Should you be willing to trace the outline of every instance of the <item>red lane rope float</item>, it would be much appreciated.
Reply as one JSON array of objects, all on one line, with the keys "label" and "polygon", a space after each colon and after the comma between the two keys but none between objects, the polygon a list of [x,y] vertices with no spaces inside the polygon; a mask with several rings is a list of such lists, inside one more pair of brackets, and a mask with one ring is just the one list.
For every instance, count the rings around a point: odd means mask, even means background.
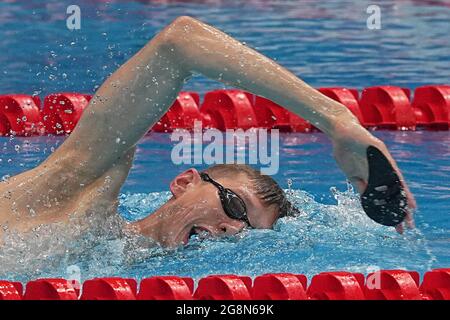
[{"label": "red lane rope float", "polygon": [[314,276],[308,289],[307,293],[310,298],[316,300],[364,300],[365,298],[362,287],[364,283],[364,276],[358,273],[342,272],[325,272]]},{"label": "red lane rope float", "polygon": [[306,287],[307,289],[307,278],[303,275],[286,274],[266,274],[255,278],[252,290],[252,298],[255,300],[307,300]]},{"label": "red lane rope float", "polygon": [[195,291],[194,298],[198,300],[251,300],[251,294],[252,280],[250,277],[231,275],[212,275],[201,279],[198,284],[197,290]]},{"label": "red lane rope float", "polygon": [[392,86],[379,86],[375,87],[365,88],[362,93],[360,101],[360,106],[363,118],[363,125],[370,127],[375,127],[394,130],[414,130],[416,125],[416,120],[409,99],[410,92],[406,89]]},{"label": "red lane rope float", "polygon": [[[202,104],[197,92],[181,92],[171,107],[150,130],[154,132],[171,132],[176,129],[193,130],[195,121],[201,121],[202,128],[216,128],[220,130],[257,128],[278,129],[283,132],[309,132],[318,131],[313,125],[279,105],[265,98],[240,90],[216,90],[206,93]],[[364,127],[375,129],[404,130],[414,130],[418,127],[434,130],[450,130],[450,85],[431,85],[415,88],[413,102],[410,101],[411,91],[406,88],[391,86],[376,86],[363,89],[360,99],[356,89],[338,87],[317,89],[323,94],[345,105],[359,120]],[[45,97],[42,109],[39,97],[18,94],[0,95],[0,136],[10,135],[25,136],[49,134],[68,134],[73,131],[83,112],[89,103],[92,96],[78,93],[56,93]]]},{"label": "red lane rope float", "polygon": [[91,99],[90,95],[75,93],[55,93],[57,94],[52,94],[46,97],[44,101],[44,106],[42,112],[42,121],[45,128],[45,132],[48,134],[56,134],[54,135],[68,134],[72,132],[79,120],[84,110],[88,105]]},{"label": "red lane rope float", "polygon": [[136,280],[132,279],[126,279],[114,277],[112,278],[99,278],[88,280],[83,283],[82,291],[81,300],[135,300],[137,292],[137,284]]},{"label": "red lane rope float", "polygon": [[159,132],[172,132],[175,128],[182,129],[193,130],[195,121],[203,121],[201,113],[200,115],[199,104],[200,98],[198,93],[192,92],[181,92],[178,96],[173,104],[169,109],[156,124],[152,127],[152,131]]},{"label": "red lane rope float", "polygon": [[[419,289],[419,272],[398,270],[383,270],[378,272],[369,274],[367,278],[367,282],[364,288],[365,292],[365,296],[367,300],[421,300],[422,298]],[[370,281],[373,279],[378,279],[380,280]]]},{"label": "red lane rope float", "polygon": [[193,300],[194,285],[194,281],[192,278],[171,276],[161,276],[159,277],[154,277],[143,279],[140,284],[140,288],[139,293],[137,296],[138,300]]},{"label": "red lane rope float", "polygon": [[38,133],[40,120],[40,98],[36,96],[34,97],[28,95],[18,94],[11,95],[0,95],[0,136],[12,133],[19,136],[30,136]]},{"label": "red lane rope float", "polygon": [[4,281],[0,280],[0,300],[20,300],[22,299],[23,287],[21,283],[20,282],[16,282]]},{"label": "red lane rope float", "polygon": [[224,131],[227,129],[247,129],[259,126],[252,101],[254,95],[240,90],[216,90],[206,93],[201,108],[201,112],[208,115],[215,120],[216,125],[219,130]]},{"label": "red lane rope float", "polygon": [[351,89],[340,87],[333,87],[331,88],[320,88],[319,91],[330,98],[339,102],[348,108],[358,119],[360,123],[364,125],[364,120],[360,108],[358,100],[359,100],[359,92],[355,89]]},{"label": "red lane rope float", "polygon": [[78,293],[72,285],[72,284],[69,280],[61,279],[38,279],[27,283],[23,300],[78,300]]},{"label": "red lane rope float", "polygon": [[168,276],[155,276],[141,280],[138,293],[136,280],[124,278],[98,278],[87,280],[83,283],[81,298],[72,280],[58,279],[40,279],[31,281],[27,283],[24,296],[22,283],[0,280],[0,300],[121,300],[251,300],[411,300],[450,300],[450,269],[436,269],[426,272],[421,285],[418,273],[414,271],[394,270],[382,270],[369,274],[366,279],[362,273],[340,272],[325,272],[315,275],[308,287],[306,276],[302,275],[286,273],[266,274],[256,277],[253,282],[249,276],[229,275],[210,275],[199,280],[194,291],[194,280],[188,277]]},{"label": "red lane rope float", "polygon": [[424,296],[428,299],[433,300],[450,300],[450,269],[436,269],[425,273],[423,281],[420,287],[420,290]]},{"label": "red lane rope float", "polygon": [[260,127],[265,128],[271,128],[278,129],[282,132],[302,132],[304,133],[313,131],[314,127],[308,122],[300,117],[268,99],[256,95],[255,100],[254,107],[257,111],[256,113],[258,121]]},{"label": "red lane rope float", "polygon": [[441,86],[428,86],[420,87],[415,90],[414,98],[412,104],[413,111],[415,115],[418,126],[426,127],[443,130],[449,130],[450,124],[450,85],[443,85]]}]

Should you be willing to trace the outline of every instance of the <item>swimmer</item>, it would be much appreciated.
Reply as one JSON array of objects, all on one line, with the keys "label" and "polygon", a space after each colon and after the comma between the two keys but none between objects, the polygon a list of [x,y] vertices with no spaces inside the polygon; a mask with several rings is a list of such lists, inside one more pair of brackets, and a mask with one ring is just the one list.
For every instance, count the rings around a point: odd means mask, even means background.
[{"label": "swimmer", "polygon": [[[73,215],[86,216],[93,208],[108,215],[117,215],[118,195],[132,165],[137,143],[171,106],[186,81],[196,73],[265,97],[283,106],[313,124],[330,138],[336,162],[359,192],[364,210],[373,219],[381,224],[394,226],[399,233],[403,232],[404,226],[413,227],[412,210],[417,205],[396,163],[389,153],[384,143],[369,133],[346,107],[323,95],[277,63],[213,27],[191,17],[181,16],[168,25],[106,80],[96,93],[73,132],[57,150],[38,166],[0,183],[0,225],[9,229],[25,233],[38,226],[54,223],[64,223]],[[236,234],[246,227],[257,228],[271,228],[278,218],[290,214],[293,209],[282,190],[274,180],[245,165],[216,165],[202,172],[192,168],[180,174],[170,183],[171,199],[146,218],[127,225],[165,247],[174,247],[186,243],[192,234],[206,232],[214,237]]]}]

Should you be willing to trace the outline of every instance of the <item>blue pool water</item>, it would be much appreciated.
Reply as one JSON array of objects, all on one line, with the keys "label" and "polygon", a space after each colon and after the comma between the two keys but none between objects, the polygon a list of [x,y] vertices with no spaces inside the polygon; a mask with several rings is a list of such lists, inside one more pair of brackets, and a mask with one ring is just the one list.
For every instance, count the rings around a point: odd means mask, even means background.
[{"label": "blue pool water", "polygon": [[[70,31],[65,28],[65,11],[70,1],[36,1],[0,3],[0,66],[0,93],[25,93],[42,95],[60,91],[70,91],[92,93],[103,80],[166,24],[179,15],[189,14],[216,26],[276,60],[314,86],[347,86],[361,89],[370,85],[389,84],[414,88],[420,85],[449,83],[450,65],[450,3],[446,1],[383,1],[380,5],[382,12],[382,30],[366,29],[366,9],[370,1],[329,1],[319,4],[314,1],[197,1],[189,3],[175,1],[166,3],[109,1],[105,3],[77,0],[82,12],[82,30]],[[281,135],[280,171],[275,177],[285,189],[289,178],[293,181],[294,199],[303,212],[299,218],[281,220],[273,230],[252,230],[233,238],[195,242],[184,249],[173,251],[154,251],[131,263],[122,263],[120,243],[107,239],[81,256],[61,259],[56,263],[44,253],[40,258],[48,268],[40,267],[29,273],[18,265],[31,264],[24,254],[14,270],[1,271],[0,275],[18,279],[40,276],[66,276],[68,264],[80,266],[82,278],[105,275],[116,275],[141,277],[156,274],[179,274],[197,277],[213,273],[235,273],[252,275],[282,271],[311,274],[326,270],[345,270],[367,272],[377,268],[404,268],[423,272],[432,268],[450,266],[450,208],[450,132],[375,132],[391,150],[417,199],[419,208],[416,214],[417,229],[401,236],[388,228],[376,225],[363,214],[353,192],[348,191],[344,178],[331,156],[331,145],[322,133]],[[139,144],[136,160],[120,197],[122,215],[128,219],[136,219],[149,213],[165,200],[169,180],[188,166],[174,166],[170,160],[171,143],[167,134],[151,134]],[[0,138],[0,177],[15,174],[35,166],[64,141],[58,137],[20,138]],[[186,85],[185,90],[194,90],[202,93],[224,86],[198,75]],[[1,260],[15,255],[0,251]],[[25,246],[13,250],[27,251]]]},{"label": "blue pool water", "polygon": [[[367,272],[376,268],[403,268],[422,271],[450,265],[449,242],[449,211],[450,189],[448,183],[450,176],[449,156],[450,134],[446,132],[376,132],[377,136],[386,141],[392,153],[403,171],[418,202],[419,209],[416,214],[417,229],[400,236],[392,229],[377,225],[366,217],[359,205],[356,194],[345,192],[347,188],[344,177],[331,156],[331,146],[322,134],[289,134],[281,136],[280,165],[282,170],[274,177],[287,189],[287,179],[292,179],[296,192],[292,197],[304,214],[298,218],[280,221],[274,230],[251,230],[235,238],[195,242],[186,248],[172,252],[150,252],[151,257],[130,265],[118,264],[122,249],[110,241],[107,249],[93,250],[92,256],[76,259],[70,263],[82,267],[83,277],[117,274],[140,277],[152,274],[181,274],[197,277],[213,273],[238,273],[254,275],[266,272],[283,271],[303,273],[310,275],[325,270],[346,270]],[[143,139],[139,146],[135,163],[128,179],[122,191],[120,211],[128,219],[132,220],[148,215],[168,198],[167,187],[170,179],[187,167],[170,165],[171,142],[168,135],[154,134]],[[61,142],[63,138],[44,137],[40,138],[1,138],[0,145],[2,150],[0,176],[14,174],[33,167],[46,157]],[[66,274],[64,261],[56,269],[41,271],[51,275]],[[329,190],[333,187],[338,190],[337,194]],[[103,250],[109,250],[106,257]]]}]

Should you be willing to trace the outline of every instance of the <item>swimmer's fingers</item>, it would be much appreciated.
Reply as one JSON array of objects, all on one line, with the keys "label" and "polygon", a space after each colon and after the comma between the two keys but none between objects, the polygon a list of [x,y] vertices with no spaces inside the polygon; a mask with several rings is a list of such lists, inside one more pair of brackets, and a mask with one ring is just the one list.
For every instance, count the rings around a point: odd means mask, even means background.
[{"label": "swimmer's fingers", "polygon": [[406,195],[408,207],[411,211],[417,208],[417,204],[415,199],[407,184],[406,184],[402,174],[396,165],[395,167],[394,165],[395,170],[398,175],[400,179],[401,184]]},{"label": "swimmer's fingers", "polygon": [[405,226],[410,229],[416,228],[415,227],[412,211],[408,211],[406,216],[403,222],[394,227],[399,234],[403,234],[405,227]]},{"label": "swimmer's fingers", "polygon": [[405,222],[407,227],[411,229],[415,228],[415,224],[413,216],[413,212],[412,211],[408,211],[407,216],[405,218]]},{"label": "swimmer's fingers", "polygon": [[414,210],[417,207],[416,202],[413,195],[412,194],[409,190],[406,184],[403,183],[403,180],[402,182],[405,189],[407,200],[408,202],[407,213],[405,217],[404,224],[405,224],[407,228],[411,229],[415,228],[414,217],[413,218]]},{"label": "swimmer's fingers", "polygon": [[396,226],[395,227],[396,231],[400,234],[403,234],[404,230],[404,228],[403,223],[401,223]]},{"label": "swimmer's fingers", "polygon": [[357,191],[361,194],[363,194],[366,189],[368,185],[368,181],[360,178],[356,178],[352,177],[353,178],[348,178],[351,183],[356,187]]}]

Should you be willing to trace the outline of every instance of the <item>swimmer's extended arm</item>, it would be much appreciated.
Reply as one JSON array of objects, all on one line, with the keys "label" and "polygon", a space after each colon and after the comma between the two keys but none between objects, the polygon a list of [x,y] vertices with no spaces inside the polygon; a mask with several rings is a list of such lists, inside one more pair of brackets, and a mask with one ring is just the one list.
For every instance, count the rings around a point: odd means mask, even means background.
[{"label": "swimmer's extended arm", "polygon": [[[368,180],[368,169],[366,150],[369,145],[375,145],[385,154],[403,181],[402,175],[383,143],[359,125],[358,121],[346,107],[318,92],[289,71],[270,59],[220,31],[195,19],[188,17],[179,17],[154,37],[151,41],[107,79],[97,92],[74,131],[62,146],[53,154],[52,158],[67,159],[67,165],[73,166],[87,180],[97,177],[109,169],[114,162],[137,142],[148,130],[170,107],[187,79],[194,73],[200,73],[208,77],[246,90],[269,99],[287,108],[313,124],[326,134],[333,141],[336,160],[351,181],[356,184],[360,192],[364,190]],[[414,207],[414,199],[403,182],[411,207]]]}]

